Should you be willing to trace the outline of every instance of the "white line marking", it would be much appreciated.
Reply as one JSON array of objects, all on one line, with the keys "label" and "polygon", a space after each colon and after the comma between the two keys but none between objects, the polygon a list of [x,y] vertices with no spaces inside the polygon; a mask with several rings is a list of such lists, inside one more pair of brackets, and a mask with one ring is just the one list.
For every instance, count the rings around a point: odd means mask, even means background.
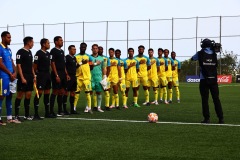
[{"label": "white line marking", "polygon": [[[123,122],[138,123],[149,123],[148,121],[144,121],[130,120],[122,120],[106,119],[96,119],[80,118],[58,118],[56,119],[63,120],[78,120],[93,121],[103,121],[118,122]],[[236,124],[210,124],[212,123],[208,124],[194,123],[177,122],[156,122],[159,124],[169,124],[184,125],[198,125],[213,126],[223,126],[236,127],[240,127],[240,125]]]}]

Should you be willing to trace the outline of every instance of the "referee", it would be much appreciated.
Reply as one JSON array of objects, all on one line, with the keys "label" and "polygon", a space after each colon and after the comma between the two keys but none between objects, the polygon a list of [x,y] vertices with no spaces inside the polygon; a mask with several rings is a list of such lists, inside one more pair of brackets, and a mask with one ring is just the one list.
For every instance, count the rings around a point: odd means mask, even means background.
[{"label": "referee", "polygon": [[[67,84],[67,80],[70,80],[70,77],[69,77],[65,67],[65,57],[64,52],[61,48],[63,45],[63,40],[61,36],[57,36],[55,37],[54,38],[54,42],[55,46],[50,52],[51,66],[52,70],[51,74],[52,86],[52,93],[50,97],[50,116],[53,117],[59,116],[63,116],[64,114],[62,110],[63,104],[63,96],[65,92],[65,89]],[[54,112],[54,105],[56,96],[57,96],[58,109],[58,113],[57,116]]]},{"label": "referee", "polygon": [[45,117],[47,118],[51,118],[51,116],[49,114],[49,97],[51,86],[50,66],[50,54],[47,50],[50,48],[50,44],[48,39],[44,38],[40,40],[41,49],[37,51],[34,57],[34,70],[37,76],[37,85],[36,85],[38,90],[39,96],[35,95],[34,100],[34,108],[35,112],[33,121],[34,120],[42,120],[39,115],[38,112],[39,104],[39,100],[42,95],[43,91],[44,93],[44,97],[45,113]]},{"label": "referee", "polygon": [[29,114],[30,106],[29,107],[30,103],[31,94],[33,90],[33,84],[36,80],[35,71],[34,73],[33,64],[33,58],[32,53],[30,49],[33,47],[34,43],[33,38],[28,36],[23,39],[24,45],[24,47],[18,50],[17,54],[16,55],[16,61],[18,73],[17,76],[18,81],[17,82],[17,95],[15,101],[15,119],[19,120],[20,122],[19,114],[19,110],[22,97],[25,95],[24,103],[25,113],[24,120],[32,120],[32,118]]}]

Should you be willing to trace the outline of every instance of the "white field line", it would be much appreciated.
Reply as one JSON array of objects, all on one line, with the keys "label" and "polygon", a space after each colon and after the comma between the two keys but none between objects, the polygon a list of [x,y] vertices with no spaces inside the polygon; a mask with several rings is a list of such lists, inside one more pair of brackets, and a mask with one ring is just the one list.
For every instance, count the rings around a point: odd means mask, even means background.
[{"label": "white field line", "polygon": [[[148,121],[144,121],[130,120],[123,120],[107,119],[97,119],[81,118],[56,118],[59,120],[78,120],[93,121],[103,121],[118,122],[122,122],[137,123],[149,123]],[[194,123],[177,122],[176,122],[157,122],[155,123],[162,124],[168,124],[183,125],[198,125],[213,126],[221,126],[236,127],[240,127],[240,125],[236,124],[210,124],[212,123],[208,124]]]}]

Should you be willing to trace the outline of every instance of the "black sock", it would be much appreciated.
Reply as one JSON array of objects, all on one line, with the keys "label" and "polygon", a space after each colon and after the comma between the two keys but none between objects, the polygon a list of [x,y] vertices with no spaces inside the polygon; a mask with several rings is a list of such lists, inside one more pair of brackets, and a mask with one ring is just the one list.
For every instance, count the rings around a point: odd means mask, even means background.
[{"label": "black sock", "polygon": [[36,95],[35,94],[34,101],[34,106],[35,116],[39,115],[38,114],[39,102],[39,100],[41,96],[41,94],[39,94],[39,98],[38,99]]},{"label": "black sock", "polygon": [[58,95],[57,97],[58,109],[58,113],[62,113],[63,97],[62,95]]},{"label": "black sock", "polygon": [[45,111],[45,115],[48,115],[49,113],[49,94],[44,94],[44,99]]},{"label": "black sock", "polygon": [[65,113],[67,111],[66,107],[67,109],[67,95],[64,95],[63,98],[63,103],[62,101],[63,105],[63,109]]},{"label": "black sock", "polygon": [[16,98],[15,101],[15,116],[19,116],[19,111],[20,107],[21,99]]},{"label": "black sock", "polygon": [[69,99],[71,111],[72,113],[74,110],[74,96],[70,96]]},{"label": "black sock", "polygon": [[56,95],[55,94],[51,94],[50,99],[50,113],[53,113],[54,111],[54,106]]},{"label": "black sock", "polygon": [[30,103],[30,99],[26,99],[25,97],[24,101],[25,115],[25,117],[28,117],[29,115],[30,105],[29,107]]}]

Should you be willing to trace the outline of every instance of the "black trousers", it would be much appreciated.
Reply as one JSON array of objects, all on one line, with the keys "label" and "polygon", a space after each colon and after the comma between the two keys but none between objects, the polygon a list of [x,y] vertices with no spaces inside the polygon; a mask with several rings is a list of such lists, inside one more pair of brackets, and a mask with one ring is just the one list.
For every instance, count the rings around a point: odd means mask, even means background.
[{"label": "black trousers", "polygon": [[208,84],[205,79],[201,79],[200,82],[199,88],[201,96],[202,102],[202,111],[204,118],[204,119],[208,120],[210,119],[209,106],[208,102],[209,96],[209,90],[210,90],[212,97],[215,108],[216,113],[219,119],[223,119],[223,115],[222,106],[219,97],[219,91],[218,84],[217,82],[213,84]]}]

